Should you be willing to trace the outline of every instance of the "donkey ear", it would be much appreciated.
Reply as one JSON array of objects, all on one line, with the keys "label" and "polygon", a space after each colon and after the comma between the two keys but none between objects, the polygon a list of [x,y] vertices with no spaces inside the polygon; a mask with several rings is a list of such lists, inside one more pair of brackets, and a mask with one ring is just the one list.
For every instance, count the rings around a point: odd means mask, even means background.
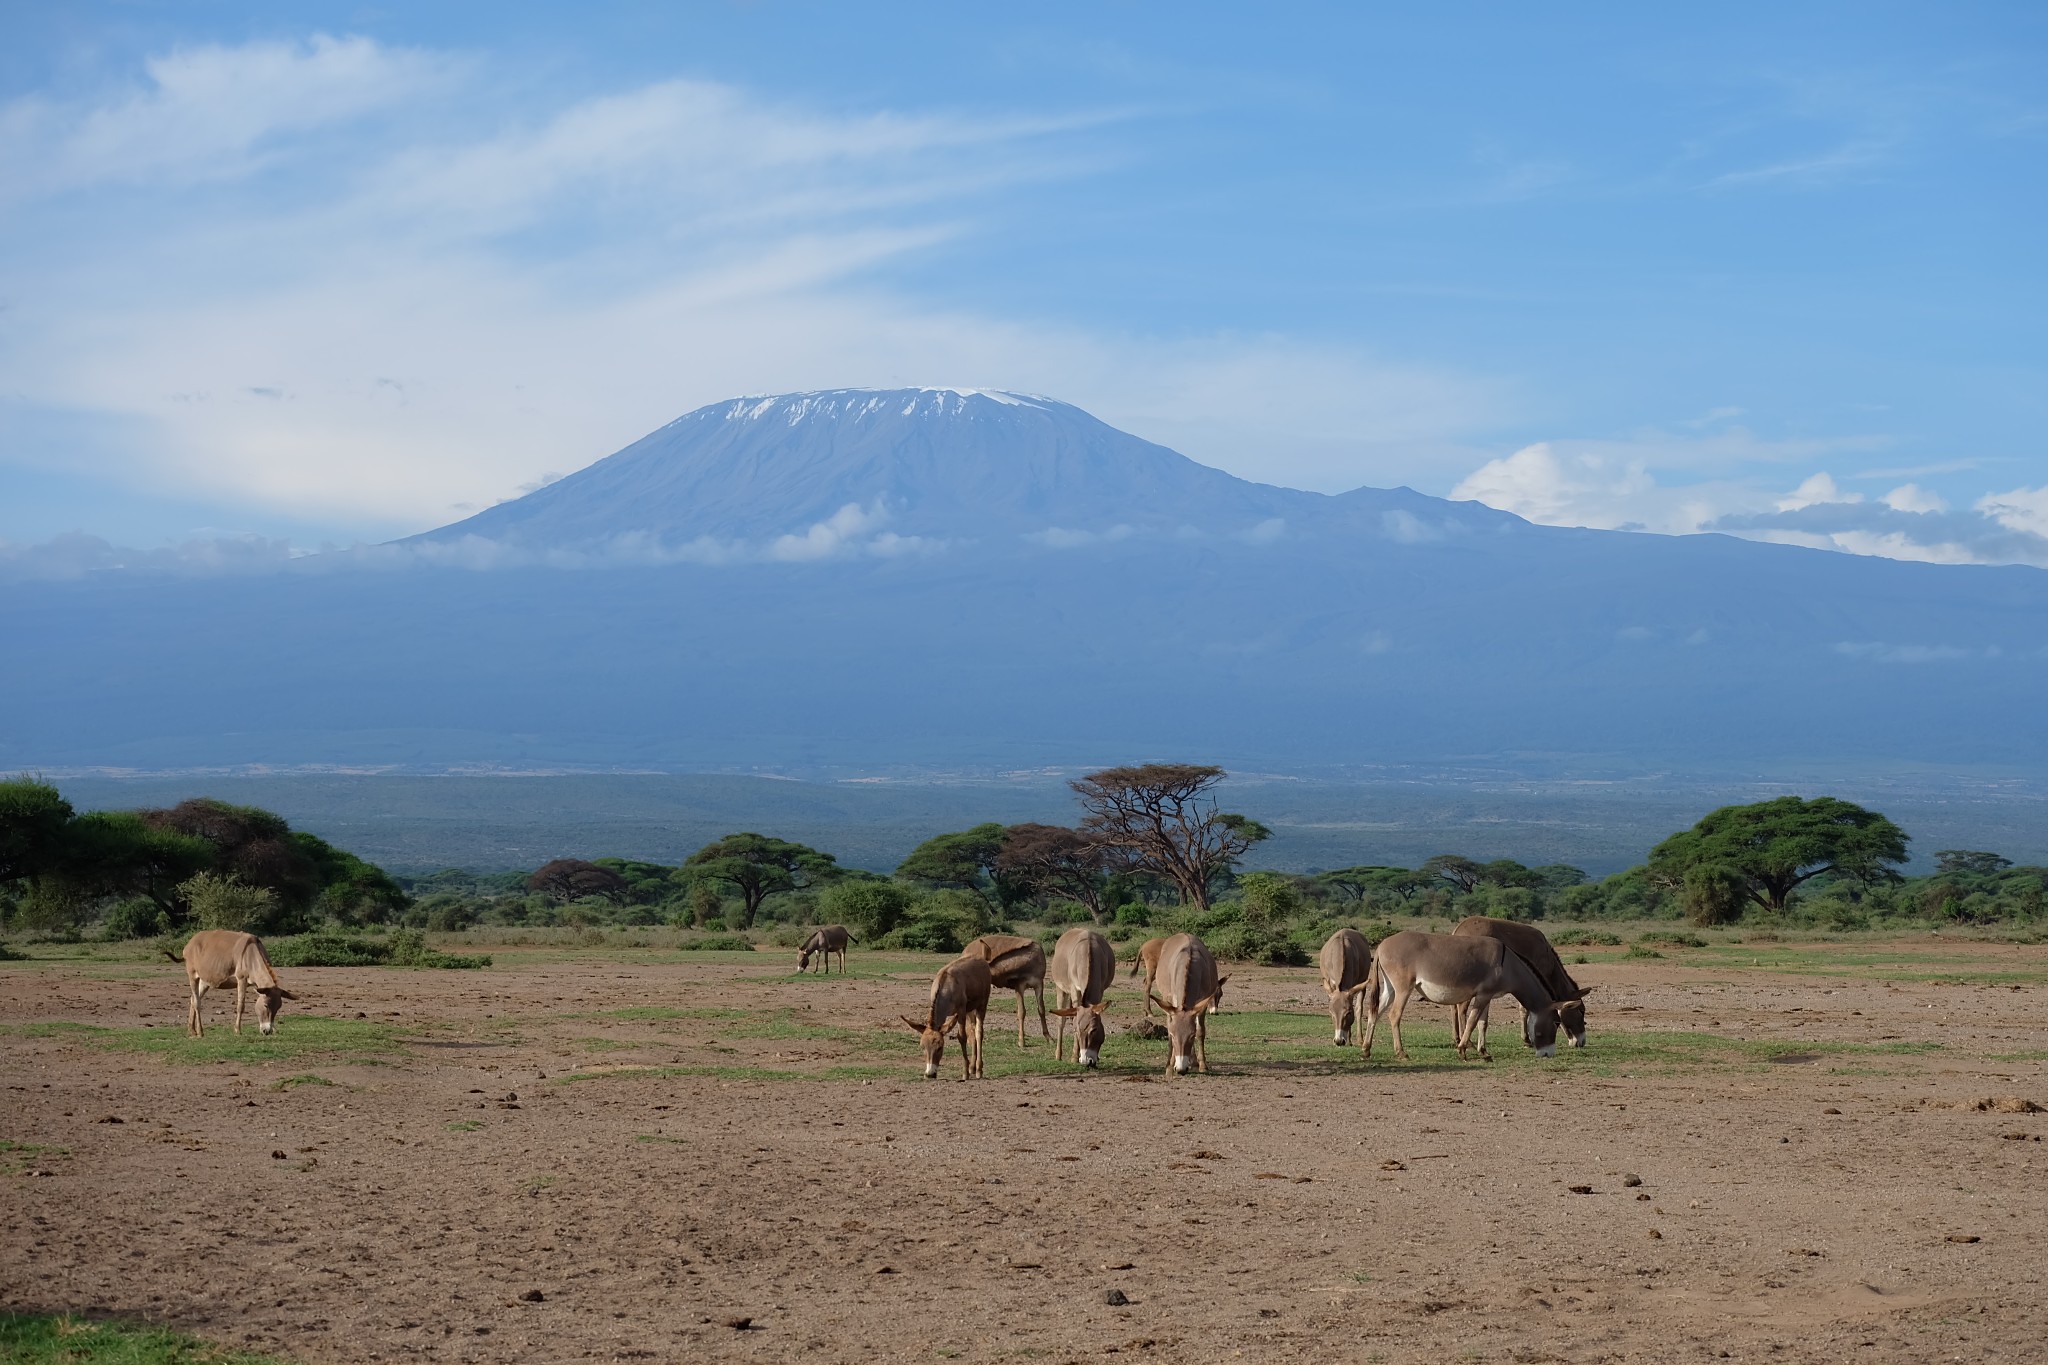
[{"label": "donkey ear", "polygon": [[1583,1000],[1586,996],[1590,995],[1595,988],[1594,986],[1585,986],[1578,988],[1577,999]]},{"label": "donkey ear", "polygon": [[1052,1016],[1064,1018],[1073,1018],[1078,1012],[1078,1007],[1068,1007],[1053,1010],[1049,1012]]},{"label": "donkey ear", "polygon": [[296,1000],[298,997],[290,991],[279,988],[275,991],[280,999],[289,1000]]},{"label": "donkey ear", "polygon": [[1097,1003],[1091,1007],[1093,1013],[1099,1016],[1108,1008],[1111,1002],[1105,1001]]},{"label": "donkey ear", "polygon": [[925,1032],[927,1025],[913,1021],[906,1016],[899,1016],[899,1019],[912,1031],[921,1035]]},{"label": "donkey ear", "polygon": [[1217,992],[1220,993],[1221,989],[1229,980],[1229,976],[1221,976],[1217,982]]}]

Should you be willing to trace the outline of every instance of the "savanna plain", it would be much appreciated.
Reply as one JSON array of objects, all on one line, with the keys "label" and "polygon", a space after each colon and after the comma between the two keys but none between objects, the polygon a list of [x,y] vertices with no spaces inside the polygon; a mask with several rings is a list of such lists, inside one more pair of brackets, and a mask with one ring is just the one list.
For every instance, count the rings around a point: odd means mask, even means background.
[{"label": "savanna plain", "polygon": [[1056,1063],[1033,1018],[1020,1050],[1012,997],[999,992],[990,1015],[986,1079],[924,1081],[902,1015],[918,1016],[939,957],[855,950],[847,976],[797,975],[792,952],[690,952],[648,936],[543,931],[493,943],[487,971],[299,968],[276,1035],[234,1034],[216,996],[203,1040],[184,1036],[183,975],[138,945],[45,945],[0,967],[0,1297],[18,1314],[58,1314],[57,1335],[98,1318],[167,1325],[231,1351],[304,1361],[698,1360],[1929,1361],[2038,1359],[2048,1322],[2048,1114],[2048,946],[1950,935],[1753,938],[1710,930],[1704,947],[1568,949],[1589,1000],[1590,1046],[1545,1061],[1521,1046],[1512,1001],[1496,1006],[1492,1063],[1457,1060],[1441,1008],[1410,1008],[1407,1063],[1336,1047],[1314,970],[1231,965],[1224,1010],[1210,1021],[1210,1075],[1167,1078],[1164,1044],[1125,1031],[1145,1014],[1128,977],[1119,977],[1100,1071]]}]

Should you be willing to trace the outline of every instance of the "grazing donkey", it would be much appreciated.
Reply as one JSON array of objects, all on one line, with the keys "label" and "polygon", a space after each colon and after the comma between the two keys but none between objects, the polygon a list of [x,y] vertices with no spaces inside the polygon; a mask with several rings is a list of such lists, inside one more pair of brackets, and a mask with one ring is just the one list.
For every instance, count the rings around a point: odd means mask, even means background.
[{"label": "grazing donkey", "polygon": [[1051,1040],[1044,994],[1047,961],[1043,948],[1034,940],[1007,934],[988,934],[967,943],[962,955],[979,957],[988,962],[993,988],[1014,990],[1017,997],[1017,1033],[1019,1047],[1026,1047],[1026,989],[1035,990],[1042,1037]]},{"label": "grazing donkey", "polygon": [[1328,995],[1335,1045],[1342,1046],[1348,1042],[1356,1015],[1359,994],[1370,989],[1373,948],[1371,941],[1355,929],[1341,928],[1332,934],[1319,952],[1319,968],[1322,985]]},{"label": "grazing donkey", "polygon": [[1168,1073],[1186,1075],[1191,1065],[1206,1075],[1206,1018],[1227,979],[1219,976],[1215,959],[1204,943],[1193,934],[1181,933],[1168,938],[1161,949],[1156,979],[1159,1002],[1166,1013],[1170,1049]]},{"label": "grazing donkey", "polygon": [[1476,1030],[1478,1056],[1491,1061],[1485,1042],[1488,1008],[1495,997],[1512,994],[1524,1007],[1524,1041],[1543,1057],[1555,1056],[1559,1014],[1568,1002],[1555,1000],[1529,965],[1498,939],[1435,934],[1411,930],[1393,934],[1380,943],[1373,958],[1376,989],[1370,992],[1364,1055],[1369,1056],[1379,1016],[1387,1012],[1397,1059],[1407,1060],[1398,1026],[1409,998],[1418,992],[1429,1002],[1467,1006],[1465,1018],[1455,1040],[1461,1060]]},{"label": "grazing donkey", "polygon": [[962,1044],[963,1080],[982,1075],[982,1046],[991,985],[988,963],[981,958],[964,956],[944,965],[933,980],[926,1022],[920,1023],[902,1015],[902,1021],[920,1036],[924,1054],[924,1073],[927,1079],[937,1079],[947,1033],[956,1031]]},{"label": "grazing donkey", "polygon": [[1145,941],[1130,960],[1129,976],[1136,977],[1142,973],[1144,977],[1144,1010],[1149,1019],[1152,1015],[1152,992],[1158,969],[1160,952],[1166,942],[1166,937],[1155,937]]},{"label": "grazing donkey", "polygon": [[1116,960],[1110,942],[1095,929],[1078,926],[1066,930],[1056,943],[1050,969],[1058,1006],[1052,1013],[1062,1020],[1056,1044],[1056,1060],[1063,1059],[1067,1022],[1071,1018],[1076,1020],[1076,1062],[1083,1067],[1096,1067],[1105,1036],[1103,995],[1116,974]]},{"label": "grazing donkey", "polygon": [[236,990],[235,1034],[239,1035],[245,1007],[245,991],[252,986],[258,994],[257,1019],[262,1035],[272,1035],[282,1001],[297,998],[283,988],[259,939],[250,933],[230,930],[208,930],[195,933],[184,947],[181,959],[188,979],[188,1036],[203,1037],[201,1006],[204,993],[211,988],[224,988],[232,982]]},{"label": "grazing donkey", "polygon": [[[1159,967],[1161,952],[1168,941],[1167,937],[1155,937],[1142,944],[1130,962],[1129,976],[1136,977],[1142,972],[1145,980],[1144,1008],[1147,1018],[1152,1017],[1153,991]],[[1216,1013],[1220,1009],[1222,994],[1220,986],[1209,1008],[1209,1013]]]},{"label": "grazing donkey", "polygon": [[841,974],[846,972],[846,953],[849,943],[858,942],[844,925],[829,925],[814,930],[800,949],[798,968],[800,973],[806,971],[811,957],[817,955],[821,957],[821,974],[829,974],[832,954],[838,954]]},{"label": "grazing donkey", "polygon": [[[1583,1001],[1593,988],[1579,986],[1571,977],[1554,947],[1539,928],[1519,922],[1475,915],[1462,920],[1453,930],[1454,935],[1488,937],[1500,940],[1529,965],[1555,999],[1566,1002],[1559,1016],[1559,1023],[1573,1049],[1586,1046],[1586,1015]],[[1462,1024],[1462,1007],[1454,1007],[1454,1020]]]}]

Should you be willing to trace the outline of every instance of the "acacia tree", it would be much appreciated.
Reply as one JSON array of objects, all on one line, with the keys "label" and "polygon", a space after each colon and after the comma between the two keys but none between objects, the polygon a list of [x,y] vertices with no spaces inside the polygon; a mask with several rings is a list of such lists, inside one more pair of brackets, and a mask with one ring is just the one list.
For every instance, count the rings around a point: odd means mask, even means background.
[{"label": "acacia tree", "polygon": [[833,856],[797,843],[748,832],[730,834],[701,848],[686,860],[683,867],[695,877],[707,878],[728,886],[742,898],[742,928],[751,928],[761,906],[769,896],[825,883],[843,874]]},{"label": "acacia tree", "polygon": [[1206,911],[1213,879],[1234,865],[1253,845],[1270,837],[1270,829],[1246,816],[1219,810],[1211,791],[1226,774],[1219,766],[1181,764],[1149,764],[1106,769],[1071,782],[1086,815],[1079,829],[1124,868],[1150,872],[1173,884],[1184,903]]},{"label": "acacia tree", "polygon": [[1432,857],[1424,862],[1419,871],[1428,877],[1442,880],[1463,893],[1469,894],[1487,879],[1487,867],[1471,859],[1456,855],[1446,854]]},{"label": "acacia tree", "polygon": [[528,887],[562,903],[594,897],[616,900],[622,899],[628,889],[627,881],[614,871],[585,860],[563,858],[552,860],[527,877]]},{"label": "acacia tree", "polygon": [[968,890],[988,900],[992,890],[997,905],[1006,905],[1018,898],[1019,889],[1004,877],[1000,863],[1007,833],[1002,825],[990,822],[962,831],[933,836],[913,850],[896,869],[896,877],[930,888]]},{"label": "acacia tree", "polygon": [[1028,822],[1008,827],[997,859],[997,870],[1002,879],[1032,895],[1061,897],[1085,905],[1096,924],[1104,919],[1104,894],[1109,883],[1107,851],[1092,838],[1078,829]]},{"label": "acacia tree", "polygon": [[54,786],[27,774],[0,782],[0,886],[59,868],[64,856],[64,837],[74,817],[74,810]]},{"label": "acacia tree", "polygon": [[1334,891],[1363,910],[1372,897],[1393,897],[1405,901],[1427,885],[1431,879],[1420,871],[1382,865],[1361,865],[1321,872],[1313,879],[1320,885]]},{"label": "acacia tree", "polygon": [[1864,882],[1900,880],[1892,865],[1905,862],[1908,836],[1886,817],[1841,799],[1787,796],[1764,802],[1715,809],[1692,829],[1671,836],[1652,851],[1649,862],[1651,876],[1669,889],[1689,888],[1699,910],[1715,902],[1715,882],[1730,886],[1729,877],[1739,878],[1746,899],[1771,915],[1784,912],[1798,886],[1826,873]]}]

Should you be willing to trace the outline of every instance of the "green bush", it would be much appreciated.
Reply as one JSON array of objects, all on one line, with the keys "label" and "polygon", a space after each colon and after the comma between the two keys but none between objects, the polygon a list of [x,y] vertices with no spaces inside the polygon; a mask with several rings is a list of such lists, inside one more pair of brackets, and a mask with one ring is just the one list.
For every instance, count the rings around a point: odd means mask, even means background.
[{"label": "green bush", "polygon": [[420,969],[478,969],[491,966],[491,956],[450,954],[427,948],[424,934],[417,929],[399,929],[382,941],[330,931],[322,931],[284,938],[266,946],[272,961],[279,966],[302,967],[343,967],[388,965]]},{"label": "green bush", "polygon": [[707,934],[684,945],[690,951],[729,951],[752,952],[755,945],[745,935],[729,933]]},{"label": "green bush", "polygon": [[1114,924],[1127,928],[1146,928],[1152,924],[1152,913],[1150,907],[1141,902],[1131,902],[1117,907],[1113,915]]},{"label": "green bush", "polygon": [[146,897],[137,896],[120,901],[112,908],[102,926],[101,937],[109,942],[159,937],[172,931],[169,919],[155,903]]},{"label": "green bush", "polygon": [[849,880],[829,885],[818,898],[818,911],[821,922],[846,924],[865,940],[876,943],[908,916],[914,901],[912,893],[902,885],[882,880]]},{"label": "green bush", "polygon": [[1676,931],[1652,930],[1640,934],[1637,941],[1639,944],[1665,946],[1684,948],[1702,948],[1707,946],[1707,941],[1697,935]]},{"label": "green bush", "polygon": [[1620,946],[1623,941],[1620,936],[1612,932],[1602,930],[1574,929],[1550,935],[1551,942],[1556,946]]},{"label": "green bush", "polygon": [[232,875],[200,872],[178,885],[177,892],[189,909],[195,928],[255,932],[266,927],[277,911],[279,899],[273,888],[247,885]]}]

